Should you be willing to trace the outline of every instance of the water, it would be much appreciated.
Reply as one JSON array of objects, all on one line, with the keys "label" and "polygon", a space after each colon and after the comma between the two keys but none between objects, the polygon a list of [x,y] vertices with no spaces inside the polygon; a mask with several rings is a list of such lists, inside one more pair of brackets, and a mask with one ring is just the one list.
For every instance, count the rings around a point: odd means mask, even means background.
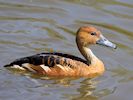
[{"label": "water", "polygon": [[[133,96],[133,31],[133,1],[131,0],[79,0],[15,0],[0,0],[0,53],[1,57],[0,66],[0,100],[23,100],[25,99],[30,100],[94,100],[132,100]],[[112,41],[118,45],[118,50],[113,50],[97,46],[92,47],[92,49],[97,56],[104,61],[106,68],[106,72],[101,76],[93,79],[85,78],[59,78],[45,77],[19,72],[13,71],[9,71],[2,66],[6,64],[14,60],[14,59],[38,53],[52,50],[76,55],[77,56],[82,57],[76,47],[75,40],[75,33],[79,27],[85,25],[92,25],[96,27],[102,31],[105,37]]]}]

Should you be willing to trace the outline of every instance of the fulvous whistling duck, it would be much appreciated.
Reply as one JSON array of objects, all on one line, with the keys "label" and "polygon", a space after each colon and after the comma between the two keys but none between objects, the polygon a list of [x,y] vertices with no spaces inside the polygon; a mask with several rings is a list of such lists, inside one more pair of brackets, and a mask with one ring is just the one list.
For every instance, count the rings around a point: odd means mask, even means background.
[{"label": "fulvous whistling duck", "polygon": [[6,65],[3,67],[18,68],[22,70],[26,70],[41,74],[49,76],[82,76],[93,77],[99,75],[101,75],[104,71],[104,65],[102,61],[97,58],[89,48],[89,46],[93,44],[97,44],[116,49],[116,45],[107,40],[101,33],[100,31],[95,28],[91,26],[84,26],[78,29],[76,36],[76,40],[77,46],[79,50],[86,60],[80,58],[72,55],[60,53],[55,52],[49,53],[42,53],[31,56],[26,57],[18,59],[17,59],[8,65]]}]

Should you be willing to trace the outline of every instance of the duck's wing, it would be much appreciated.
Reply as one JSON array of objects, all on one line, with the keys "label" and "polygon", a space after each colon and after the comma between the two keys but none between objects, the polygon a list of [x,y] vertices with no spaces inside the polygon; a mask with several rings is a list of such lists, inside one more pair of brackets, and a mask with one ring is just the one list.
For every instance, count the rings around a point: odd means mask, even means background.
[{"label": "duck's wing", "polygon": [[52,67],[53,71],[55,67],[59,67],[62,68],[67,66],[72,67],[77,64],[77,65],[81,63],[82,64],[87,64],[87,62],[85,60],[75,56],[67,54],[59,53],[53,52],[55,53],[42,53],[31,56],[25,57],[18,59],[17,59],[11,63],[7,65],[3,66],[5,67],[18,68],[24,70],[29,70],[33,72],[41,72],[39,73],[50,71]]}]

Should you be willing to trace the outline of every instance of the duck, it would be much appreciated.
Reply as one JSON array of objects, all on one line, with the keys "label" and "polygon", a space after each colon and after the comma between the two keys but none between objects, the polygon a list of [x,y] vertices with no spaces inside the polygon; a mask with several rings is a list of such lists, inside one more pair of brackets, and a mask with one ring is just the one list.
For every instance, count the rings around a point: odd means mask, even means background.
[{"label": "duck", "polygon": [[117,47],[116,45],[105,38],[99,30],[92,26],[81,26],[76,33],[76,42],[78,49],[82,55],[83,55],[84,59],[76,56],[64,53],[52,52],[46,52],[37,54],[30,56],[20,58],[15,60],[9,64],[8,64],[3,67],[10,68],[19,69],[25,71],[29,71],[38,74],[40,74],[48,76],[63,76],[70,77],[68,76],[81,77],[95,77],[103,74],[105,70],[104,64],[99,58],[95,56],[91,49],[89,48],[91,44],[92,45],[98,44],[99,45],[116,49]]}]

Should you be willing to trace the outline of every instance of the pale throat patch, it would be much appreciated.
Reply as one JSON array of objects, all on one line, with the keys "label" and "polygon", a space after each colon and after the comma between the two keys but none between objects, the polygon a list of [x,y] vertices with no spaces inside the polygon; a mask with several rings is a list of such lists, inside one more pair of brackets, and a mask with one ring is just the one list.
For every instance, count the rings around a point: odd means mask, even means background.
[{"label": "pale throat patch", "polygon": [[98,59],[93,53],[94,52],[90,51],[92,50],[86,47],[82,48],[84,49],[87,55],[88,60],[91,60],[91,64],[95,64]]}]

